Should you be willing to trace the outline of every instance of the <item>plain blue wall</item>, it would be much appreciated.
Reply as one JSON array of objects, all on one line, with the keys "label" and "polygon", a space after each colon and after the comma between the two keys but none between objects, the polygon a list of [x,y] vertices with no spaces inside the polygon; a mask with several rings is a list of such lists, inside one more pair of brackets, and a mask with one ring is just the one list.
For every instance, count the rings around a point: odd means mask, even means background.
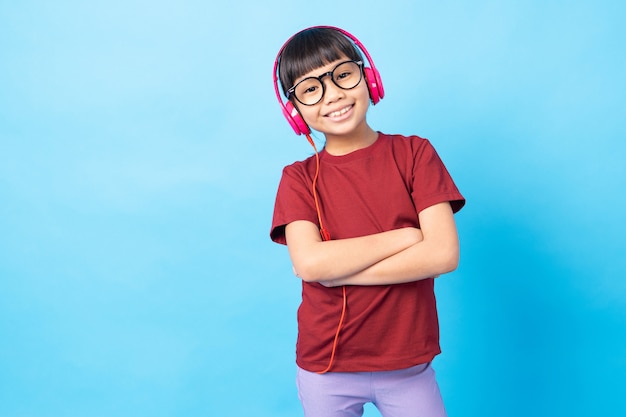
[{"label": "plain blue wall", "polygon": [[282,166],[311,155],[309,144],[294,135],[282,117],[271,85],[271,70],[278,47],[296,31],[314,24],[338,25],[355,34],[368,47],[383,78],[387,95],[370,113],[371,125],[388,133],[419,134],[432,140],[469,202],[457,218],[462,244],[461,268],[437,281],[444,353],[434,362],[450,416],[554,416],[625,415],[623,380],[626,373],[625,188],[626,7],[620,1],[402,1],[368,5],[352,2],[240,1],[216,5],[201,1],[27,1],[0,1],[0,416],[301,416],[294,385],[295,312],[299,299],[299,282],[292,276],[286,249],[268,241],[274,195]]}]

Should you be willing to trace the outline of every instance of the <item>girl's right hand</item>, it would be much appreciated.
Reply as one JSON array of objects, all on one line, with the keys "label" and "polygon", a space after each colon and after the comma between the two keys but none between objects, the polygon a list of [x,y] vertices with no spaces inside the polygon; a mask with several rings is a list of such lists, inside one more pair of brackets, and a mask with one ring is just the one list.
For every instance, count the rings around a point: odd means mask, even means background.
[{"label": "girl's right hand", "polygon": [[407,235],[408,239],[410,239],[412,245],[420,242],[423,241],[424,237],[422,232],[421,229],[413,227],[407,227],[403,229],[402,229]]}]

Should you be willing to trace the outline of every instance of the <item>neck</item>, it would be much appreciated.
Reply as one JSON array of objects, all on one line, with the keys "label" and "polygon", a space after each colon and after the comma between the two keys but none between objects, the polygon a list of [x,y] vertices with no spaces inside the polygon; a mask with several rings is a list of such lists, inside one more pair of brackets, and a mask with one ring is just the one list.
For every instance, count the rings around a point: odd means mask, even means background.
[{"label": "neck", "polygon": [[365,124],[363,128],[346,135],[326,135],[326,139],[325,150],[330,154],[336,156],[341,156],[372,145],[378,139],[378,133],[372,129],[369,125]]}]

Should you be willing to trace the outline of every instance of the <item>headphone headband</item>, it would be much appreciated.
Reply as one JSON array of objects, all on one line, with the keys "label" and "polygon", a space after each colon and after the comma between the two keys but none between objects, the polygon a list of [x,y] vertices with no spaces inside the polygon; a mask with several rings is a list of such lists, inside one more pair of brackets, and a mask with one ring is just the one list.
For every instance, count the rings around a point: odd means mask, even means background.
[{"label": "headphone headband", "polygon": [[358,39],[348,32],[340,28],[332,26],[312,26],[298,32],[289,38],[281,47],[276,57],[274,65],[273,78],[275,93],[280,104],[284,115],[296,134],[300,135],[302,134],[307,135],[310,133],[310,129],[291,101],[284,102],[281,97],[278,84],[279,84],[278,73],[282,53],[291,40],[302,32],[312,29],[329,29],[334,30],[342,34],[352,41],[364,54],[370,66],[371,67],[364,67],[364,73],[370,95],[371,100],[374,105],[378,103],[384,96],[384,90],[380,76],[368,51]]}]

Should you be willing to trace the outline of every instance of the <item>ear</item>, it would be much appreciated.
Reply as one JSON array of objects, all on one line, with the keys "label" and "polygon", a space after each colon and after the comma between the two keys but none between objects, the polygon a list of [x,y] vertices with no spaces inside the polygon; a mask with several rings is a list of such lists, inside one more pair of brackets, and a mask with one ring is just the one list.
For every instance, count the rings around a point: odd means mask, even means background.
[{"label": "ear", "polygon": [[310,129],[302,117],[297,109],[291,101],[287,101],[283,107],[283,113],[285,117],[297,135],[306,135],[310,134]]},{"label": "ear", "polygon": [[371,100],[374,105],[378,103],[384,96],[384,90],[380,76],[377,70],[369,67],[365,67],[364,72]]}]

